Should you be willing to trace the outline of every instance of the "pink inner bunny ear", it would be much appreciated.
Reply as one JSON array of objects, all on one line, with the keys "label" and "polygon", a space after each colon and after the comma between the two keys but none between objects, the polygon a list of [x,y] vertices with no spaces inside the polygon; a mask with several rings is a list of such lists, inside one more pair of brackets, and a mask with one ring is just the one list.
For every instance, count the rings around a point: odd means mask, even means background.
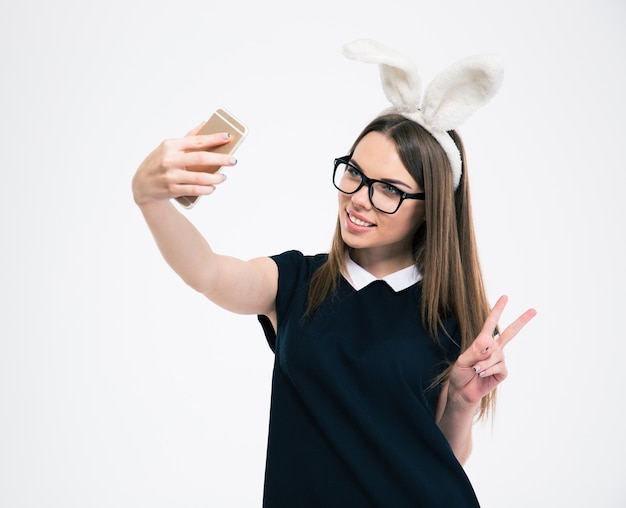
[{"label": "pink inner bunny ear", "polygon": [[429,126],[437,130],[446,131],[457,128],[461,124],[478,109],[488,102],[500,88],[503,78],[503,63],[501,57],[494,55],[478,55],[466,58],[452,65],[437,75],[433,81],[426,87],[422,108],[422,116]]},{"label": "pink inner bunny ear", "polygon": [[411,113],[419,110],[421,101],[421,79],[417,68],[415,64],[397,51],[371,39],[359,39],[349,43],[345,44],[343,48],[343,54],[349,58],[367,63],[379,64],[380,75],[384,93],[397,111]]}]

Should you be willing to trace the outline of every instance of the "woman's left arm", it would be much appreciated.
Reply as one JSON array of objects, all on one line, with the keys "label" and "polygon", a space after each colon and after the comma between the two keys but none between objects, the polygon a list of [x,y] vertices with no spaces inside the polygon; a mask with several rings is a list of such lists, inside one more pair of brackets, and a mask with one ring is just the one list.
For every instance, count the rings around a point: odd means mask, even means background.
[{"label": "woman's left arm", "polygon": [[507,377],[507,372],[503,349],[536,314],[534,309],[527,310],[503,331],[499,336],[494,338],[493,334],[497,327],[499,319],[507,303],[507,296],[501,296],[488,316],[482,329],[470,347],[460,355],[452,368],[448,379],[443,385],[439,401],[436,422],[447,439],[460,463],[465,463],[471,453],[472,443],[472,426],[482,398],[488,394]]}]

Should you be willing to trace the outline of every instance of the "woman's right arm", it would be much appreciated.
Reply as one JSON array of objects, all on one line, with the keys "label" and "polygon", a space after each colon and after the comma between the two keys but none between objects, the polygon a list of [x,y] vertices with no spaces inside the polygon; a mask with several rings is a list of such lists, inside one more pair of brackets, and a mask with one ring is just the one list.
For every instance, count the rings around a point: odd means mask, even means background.
[{"label": "woman's right arm", "polygon": [[231,156],[209,152],[208,149],[228,142],[228,138],[221,134],[197,135],[200,125],[183,138],[163,141],[140,165],[133,179],[132,187],[134,200],[139,207],[163,257],[176,273],[191,287],[225,309],[242,314],[265,314],[273,318],[278,276],[276,264],[268,257],[245,261],[215,253],[206,240],[187,218],[169,200],[179,196],[198,196],[211,194],[225,179],[224,175],[198,171],[187,171],[185,167],[198,166],[232,166],[237,162]]}]

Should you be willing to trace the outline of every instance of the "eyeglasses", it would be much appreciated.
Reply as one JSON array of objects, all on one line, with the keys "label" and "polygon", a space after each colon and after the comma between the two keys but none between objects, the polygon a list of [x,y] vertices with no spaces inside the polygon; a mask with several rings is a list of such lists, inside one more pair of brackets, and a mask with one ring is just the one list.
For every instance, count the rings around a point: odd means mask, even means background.
[{"label": "eyeglasses", "polygon": [[370,179],[359,169],[350,163],[351,156],[345,156],[334,160],[333,185],[340,191],[349,195],[354,194],[360,190],[364,185],[368,186],[369,194],[369,199],[373,207],[382,212],[388,214],[393,214],[398,210],[402,202],[406,199],[410,199],[425,200],[425,193],[407,193],[399,189],[395,186],[385,181]]}]

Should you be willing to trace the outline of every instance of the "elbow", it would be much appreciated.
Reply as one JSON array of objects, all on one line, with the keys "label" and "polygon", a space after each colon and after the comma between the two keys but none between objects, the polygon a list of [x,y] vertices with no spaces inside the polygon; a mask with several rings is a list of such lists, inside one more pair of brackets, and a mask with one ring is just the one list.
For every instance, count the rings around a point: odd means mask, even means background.
[{"label": "elbow", "polygon": [[217,280],[217,274],[215,270],[210,270],[201,272],[200,270],[181,272],[178,273],[182,281],[190,288],[198,293],[205,295],[207,298],[212,299],[216,286],[218,285]]},{"label": "elbow", "polygon": [[472,450],[472,441],[470,440],[464,444],[465,445],[459,448],[461,449],[453,450],[456,458],[461,465],[464,467],[471,454]]},{"label": "elbow", "polygon": [[462,465],[465,465],[471,454],[473,447],[473,442],[471,428],[466,429],[462,432],[447,432],[440,426],[442,432],[446,438],[453,453],[458,462]]},{"label": "elbow", "polygon": [[203,294],[207,293],[206,284],[201,280],[192,274],[187,274],[179,273],[180,278],[184,284],[196,292]]}]

